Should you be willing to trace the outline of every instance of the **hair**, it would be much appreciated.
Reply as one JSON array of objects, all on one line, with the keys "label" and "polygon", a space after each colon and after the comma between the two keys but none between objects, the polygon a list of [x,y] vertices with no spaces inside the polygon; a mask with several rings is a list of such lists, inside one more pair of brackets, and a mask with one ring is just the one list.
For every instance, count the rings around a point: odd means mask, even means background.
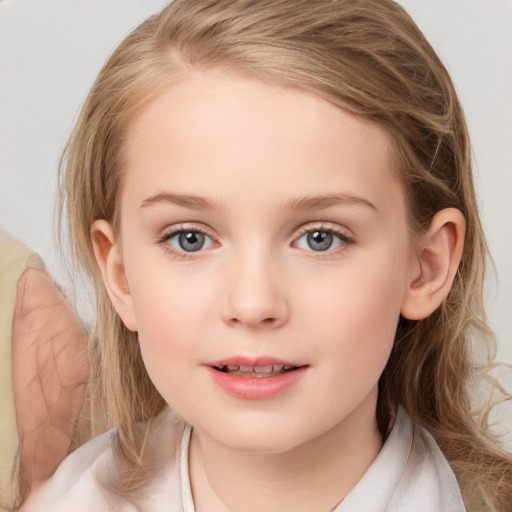
[{"label": "hair", "polygon": [[92,222],[104,218],[119,232],[119,193],[122,181],[124,140],[131,121],[143,107],[167,87],[186,77],[190,70],[217,69],[280,86],[298,89],[321,97],[344,110],[384,127],[392,140],[397,170],[406,192],[411,233],[423,233],[437,211],[447,207],[459,208],[466,220],[465,249],[449,296],[433,314],[421,321],[400,320],[392,353],[379,383],[378,424],[384,437],[400,403],[414,420],[434,436],[455,473],[468,508],[505,511],[512,501],[512,457],[500,447],[487,422],[488,410],[472,413],[471,388],[487,366],[476,362],[474,351],[486,348],[488,369],[494,355],[494,338],[486,323],[482,297],[488,251],[479,218],[471,168],[471,150],[463,112],[449,74],[428,42],[404,9],[391,0],[295,0],[291,11],[289,0],[175,0],[158,15],[150,18],[133,31],[114,52],[97,77],[63,155],[60,179],[61,217],[66,209],[73,256],[94,281],[97,303],[97,321],[90,340],[92,397],[104,402],[105,423],[117,427],[120,454],[136,468],[144,466],[141,435],[136,423],[150,422],[166,405],[148,376],[141,357],[137,337],[124,326],[110,303],[94,258],[90,234]]}]

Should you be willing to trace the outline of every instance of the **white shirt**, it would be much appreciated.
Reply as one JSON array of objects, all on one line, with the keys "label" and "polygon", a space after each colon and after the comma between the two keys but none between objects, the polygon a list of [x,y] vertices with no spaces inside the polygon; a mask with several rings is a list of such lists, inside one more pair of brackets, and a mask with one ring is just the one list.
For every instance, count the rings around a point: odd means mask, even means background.
[{"label": "white shirt", "polygon": [[[50,480],[32,495],[22,510],[26,512],[92,512],[109,511],[129,512],[133,511],[154,512],[195,512],[190,485],[188,461],[188,455],[191,427],[178,422],[169,412],[155,435],[164,436],[166,442],[162,443],[162,456],[168,462],[153,475],[140,501],[133,505],[107,491],[101,483],[101,470],[108,467],[113,455],[111,444],[113,432],[108,432],[91,440],[67,457]],[[333,512],[465,512],[464,506],[454,474],[432,436],[422,428],[413,424],[406,412],[400,407],[394,426],[377,457],[358,483]]]}]

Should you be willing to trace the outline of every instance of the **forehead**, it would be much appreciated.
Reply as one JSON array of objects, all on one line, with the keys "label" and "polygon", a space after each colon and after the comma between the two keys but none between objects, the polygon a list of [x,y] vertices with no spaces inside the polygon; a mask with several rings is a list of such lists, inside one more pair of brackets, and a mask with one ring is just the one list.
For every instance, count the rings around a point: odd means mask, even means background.
[{"label": "forehead", "polygon": [[288,197],[339,192],[356,195],[364,194],[370,202],[383,205],[395,201],[401,194],[389,138],[381,127],[348,113],[319,97],[294,89],[275,86],[261,81],[242,78],[224,72],[194,72],[190,76],[171,86],[142,110],[129,126],[125,147],[121,204],[140,204],[149,196],[160,193],[191,193],[216,199],[220,203],[236,205],[258,197],[284,202]]}]

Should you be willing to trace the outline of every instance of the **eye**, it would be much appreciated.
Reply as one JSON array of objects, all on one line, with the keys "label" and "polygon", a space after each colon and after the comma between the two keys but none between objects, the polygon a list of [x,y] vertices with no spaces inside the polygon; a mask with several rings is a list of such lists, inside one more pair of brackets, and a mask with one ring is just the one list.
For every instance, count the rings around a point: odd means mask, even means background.
[{"label": "eye", "polygon": [[208,235],[198,230],[178,230],[166,235],[162,242],[164,242],[177,252],[182,252],[191,253],[206,249],[212,246],[214,242]]},{"label": "eye", "polygon": [[311,250],[317,252],[322,252],[337,249],[352,242],[350,238],[344,234],[330,229],[310,229],[297,239],[296,246],[302,249]]}]

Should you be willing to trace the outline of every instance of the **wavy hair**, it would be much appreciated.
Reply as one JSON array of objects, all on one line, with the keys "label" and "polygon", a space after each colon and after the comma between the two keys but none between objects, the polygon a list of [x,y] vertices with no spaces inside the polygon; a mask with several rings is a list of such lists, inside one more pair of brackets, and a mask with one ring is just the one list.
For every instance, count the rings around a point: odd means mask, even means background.
[{"label": "wavy hair", "polygon": [[436,212],[450,206],[463,212],[467,226],[464,254],[449,296],[431,316],[418,322],[400,319],[393,351],[379,383],[378,424],[384,436],[400,402],[414,420],[434,436],[455,473],[469,510],[507,511],[512,503],[512,457],[502,449],[487,425],[487,411],[472,413],[471,389],[487,365],[475,362],[474,349],[486,348],[491,365],[495,339],[486,324],[482,297],[485,269],[488,252],[478,213],[471,168],[471,150],[463,112],[448,72],[424,36],[402,7],[390,0],[294,0],[292,10],[289,0],[175,0],[162,13],[145,21],[119,45],[101,71],[90,92],[64,153],[61,169],[61,214],[66,210],[73,256],[94,280],[97,302],[97,319],[90,346],[92,368],[91,397],[104,402],[104,423],[117,427],[119,452],[136,469],[144,466],[143,436],[135,424],[153,419],[166,405],[146,373],[135,334],[124,327],[108,299],[93,254],[89,228],[96,219],[105,219],[119,230],[118,198],[123,169],[123,143],[132,118],[161,91],[186,76],[188,68],[216,68],[280,86],[296,88],[318,96],[347,111],[381,125],[391,137],[399,174],[406,190],[411,233],[424,232]]}]

